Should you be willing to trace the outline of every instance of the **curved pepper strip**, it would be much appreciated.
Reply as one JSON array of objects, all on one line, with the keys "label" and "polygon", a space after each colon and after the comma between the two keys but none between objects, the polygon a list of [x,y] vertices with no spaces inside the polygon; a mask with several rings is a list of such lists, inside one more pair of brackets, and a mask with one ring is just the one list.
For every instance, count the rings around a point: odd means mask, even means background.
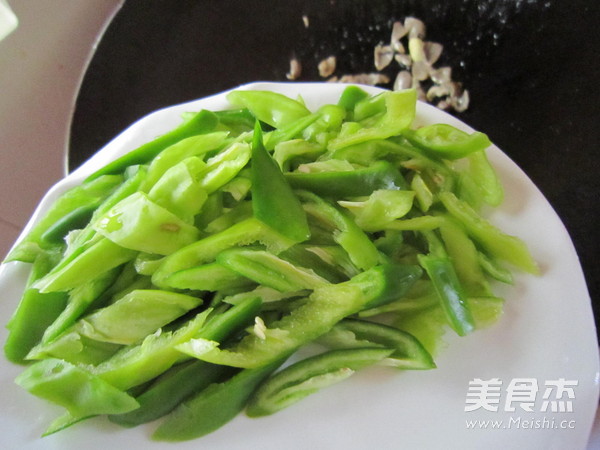
[{"label": "curved pepper strip", "polygon": [[[59,197],[45,214],[31,229],[23,239],[19,241],[6,257],[5,262],[18,261],[33,263],[35,257],[45,249],[50,249],[58,245],[53,240],[42,237],[54,227],[60,226],[60,232],[54,231],[63,236],[72,228],[70,219],[66,222],[65,218],[76,211],[104,200],[117,190],[123,181],[123,177],[119,175],[108,175],[72,188]],[[65,245],[62,241],[59,245]]]},{"label": "curved pepper strip", "polygon": [[208,309],[200,313],[177,329],[173,331],[164,331],[147,336],[140,344],[123,347],[115,354],[91,369],[93,373],[119,389],[126,390],[144,383],[155,378],[169,369],[175,364],[185,358],[175,347],[179,344],[198,336],[212,310]]},{"label": "curved pepper strip", "polygon": [[259,417],[273,414],[299,401],[323,388],[346,379],[358,370],[376,363],[391,355],[394,349],[361,347],[363,348],[333,350],[302,360],[287,367],[268,378],[254,393],[247,404],[246,414],[250,417]]},{"label": "curved pepper strip", "polygon": [[136,251],[124,248],[101,236],[95,241],[91,245],[87,246],[75,257],[71,259],[65,264],[62,263],[41,279],[34,283],[33,287],[43,293],[52,292],[67,291],[94,279],[104,273],[129,261],[134,259],[137,253]]},{"label": "curved pepper strip", "polygon": [[407,184],[399,171],[391,163],[384,161],[378,161],[368,167],[347,171],[323,172],[311,173],[289,172],[285,174],[285,178],[293,188],[308,190],[325,197],[347,198],[370,195],[373,191],[381,189],[394,190],[405,189]]},{"label": "curved pepper strip", "polygon": [[213,112],[206,110],[202,110],[173,130],[135,149],[106,165],[89,176],[86,181],[92,180],[106,174],[118,174],[125,170],[126,167],[139,164],[144,164],[150,161],[166,148],[186,138],[197,135],[207,133],[215,129],[218,124],[218,118]]},{"label": "curved pepper strip", "polygon": [[433,255],[425,255],[419,254],[418,258],[421,265],[426,271],[432,282],[451,326],[458,335],[464,336],[475,330],[475,324],[467,300],[466,296],[452,264],[448,257]]},{"label": "curved pepper strip", "polygon": [[92,226],[93,223],[105,214],[117,204],[124,199],[138,191],[146,177],[147,171],[145,166],[135,166],[127,168],[125,181],[107,198],[102,202],[94,212],[89,223],[69,244],[65,252],[63,259],[59,265],[64,265],[81,253],[85,249],[87,244],[93,239],[96,234]]},{"label": "curved pepper strip", "polygon": [[[163,291],[149,289],[147,290],[135,290],[115,302],[84,317],[53,340],[36,346],[28,355],[28,359],[40,359],[48,356],[60,358],[73,363],[89,360],[92,364],[95,359],[94,352],[102,348],[106,350],[102,356],[109,357],[119,349],[119,345],[134,344],[202,303],[201,299],[186,295]],[[119,344],[113,347],[102,343]],[[146,311],[152,311],[152,315],[148,315]]]},{"label": "curved pepper strip", "polygon": [[328,281],[318,275],[311,269],[297,266],[268,252],[259,249],[237,248],[224,251],[216,258],[219,263],[231,270],[262,285],[267,286],[282,292],[291,292],[314,288],[328,284]]},{"label": "curved pepper strip", "polygon": [[337,104],[342,107],[345,108],[348,114],[353,113],[356,105],[361,101],[369,97],[368,93],[362,89],[356,86],[349,86],[345,88],[340,97]]},{"label": "curved pepper strip", "polygon": [[62,360],[54,359],[47,359],[30,366],[15,379],[16,383],[31,393],[61,406],[67,409],[67,414],[54,421],[46,431],[44,436],[60,430],[82,419],[99,414],[115,414],[127,412],[133,410],[139,406],[136,400],[124,392],[85,370]]},{"label": "curved pepper strip", "polygon": [[181,441],[193,439],[206,435],[219,428],[231,420],[243,410],[249,398],[259,384],[280,366],[285,360],[278,360],[267,365],[252,369],[243,370],[224,382],[211,385],[176,408],[159,427],[152,436],[153,440],[168,441]]},{"label": "curved pepper strip", "polygon": [[5,356],[12,362],[21,364],[29,352],[41,339],[45,331],[61,313],[67,303],[67,294],[62,292],[43,294],[31,287],[34,282],[45,275],[53,266],[52,258],[45,253],[41,253],[35,260],[24,292],[17,308],[7,325],[9,332],[4,345]]},{"label": "curved pepper strip", "polygon": [[262,338],[254,334],[247,335],[231,349],[217,349],[218,343],[204,339],[193,339],[177,347],[180,351],[199,359],[214,363],[246,368],[257,368],[278,360],[292,353],[304,344],[313,340],[329,331],[340,320],[363,309],[379,305],[404,295],[423,272],[418,266],[386,265],[370,269],[343,283],[316,288],[307,301],[280,320],[273,323]]},{"label": "curved pepper strip", "polygon": [[468,234],[482,246],[488,252],[496,258],[506,261],[527,272],[536,275],[540,273],[540,269],[528,250],[524,242],[517,237],[505,234],[496,227],[482,217],[467,204],[463,202],[450,192],[440,192],[438,196],[444,206],[452,216],[458,220],[465,228]]},{"label": "curved pepper strip", "polygon": [[[231,368],[215,365],[198,360],[194,360],[182,367],[174,367],[160,377],[142,394],[135,399],[141,404],[139,408],[128,413],[109,416],[110,420],[121,425],[131,427],[157,419],[172,411],[178,404],[194,393],[199,391],[226,375],[231,373]],[[252,323],[255,316],[259,313],[262,303],[260,297],[254,296],[246,299],[222,313],[210,318],[198,334],[198,337],[214,340],[221,341]]]},{"label": "curved pepper strip", "polygon": [[199,158],[194,156],[184,160],[168,169],[154,185],[148,193],[148,198],[153,202],[171,212],[188,224],[193,224],[195,216],[199,213],[203,205],[207,201],[208,194],[205,189],[198,180],[198,176],[204,171],[206,164]]},{"label": "curved pepper strip", "polygon": [[232,180],[247,164],[251,156],[251,151],[250,146],[246,143],[240,142],[236,142],[207,160],[205,172],[200,175],[200,184],[209,194],[214,192]]},{"label": "curved pepper strip", "polygon": [[294,159],[298,159],[309,158],[309,160],[314,159],[325,151],[325,148],[320,145],[312,143],[302,139],[295,139],[293,140],[289,140],[276,145],[274,148],[273,157],[283,172],[288,172],[290,168],[291,164]]},{"label": "curved pepper strip", "polygon": [[266,150],[263,144],[260,126],[257,121],[252,147],[251,184],[252,202],[254,217],[289,239],[297,243],[307,240],[310,236],[310,231],[305,213],[299,200],[295,195],[277,164]]},{"label": "curved pepper strip", "polygon": [[[62,278],[67,285],[64,290],[80,285],[95,278],[92,274],[80,283],[71,277],[72,273],[69,273],[69,267],[84,267],[89,270],[88,263],[98,256],[100,264],[97,276],[135,257],[135,253],[108,242],[99,243],[104,239],[94,231],[93,226],[89,224],[83,229],[69,243],[61,260],[52,270],[43,283],[52,284],[60,286],[62,282],[56,279]],[[133,173],[126,173],[130,176],[116,189],[104,201],[96,210],[91,218],[92,223],[125,198],[136,192],[139,188],[146,175],[146,169],[138,165]],[[110,248],[107,254],[101,253],[106,247]],[[113,257],[116,261],[110,261]]]},{"label": "curved pepper strip", "polygon": [[233,105],[250,110],[257,119],[270,125],[276,128],[281,128],[305,116],[310,115],[310,111],[301,103],[282,94],[269,91],[238,90],[227,93],[227,100]]},{"label": "curved pepper strip", "polygon": [[176,286],[177,289],[187,289],[203,291],[218,291],[227,292],[236,291],[242,288],[252,288],[255,284],[251,280],[232,270],[219,262],[212,262],[177,272],[172,278],[169,278],[169,282],[172,287]]},{"label": "curved pepper strip", "polygon": [[147,176],[141,189],[145,192],[149,192],[163,175],[172,167],[191,157],[204,157],[207,153],[219,148],[224,144],[228,134],[224,132],[215,132],[186,138],[164,149],[155,157],[151,161],[148,167]]},{"label": "curved pepper strip", "polygon": [[287,125],[269,132],[265,133],[264,142],[265,148],[269,151],[273,150],[278,145],[298,137],[304,130],[315,122],[320,118],[320,114],[314,113],[307,116],[305,116]]},{"label": "curved pepper strip", "polygon": [[236,110],[227,110],[215,112],[219,120],[219,124],[218,129],[224,129],[232,133],[236,136],[246,132],[252,132],[256,119],[252,113],[246,108]]},{"label": "curved pepper strip", "polygon": [[373,126],[365,128],[361,128],[351,133],[344,133],[344,127],[338,137],[329,141],[328,145],[328,149],[333,151],[348,146],[375,139],[385,139],[391,136],[396,136],[409,127],[414,119],[416,112],[416,91],[412,89],[403,91],[387,92],[381,95],[384,99],[386,108],[385,112],[376,122]]},{"label": "curved pepper strip", "polygon": [[154,273],[152,279],[154,284],[160,287],[179,287],[178,272],[182,272],[182,279],[191,276],[195,267],[214,261],[219,253],[230,248],[259,242],[266,245],[269,251],[278,253],[293,245],[294,243],[254,218],[249,218],[235,224],[219,233],[204,238],[185,247],[166,257]]},{"label": "curved pepper strip", "polygon": [[479,254],[473,242],[468,236],[462,226],[451,217],[443,216],[444,221],[440,228],[440,233],[448,254],[456,271],[457,276],[464,288],[465,292],[469,297],[492,296],[492,292],[489,283],[485,277],[483,270],[480,264]]},{"label": "curved pepper strip", "polygon": [[491,145],[491,142],[485,133],[477,132],[469,134],[450,125],[446,124],[435,124],[422,127],[416,130],[406,130],[402,133],[412,144],[426,152],[431,156],[452,160],[462,158],[470,154],[484,150]]},{"label": "curved pepper strip", "polygon": [[504,196],[504,190],[495,170],[490,163],[488,159],[485,151],[479,151],[471,154],[467,156],[468,163],[468,168],[460,172],[459,177],[459,197],[463,198],[476,209],[483,203],[487,204],[494,207],[498,206],[502,203]]},{"label": "curved pepper strip", "polygon": [[423,370],[432,369],[436,366],[431,356],[419,341],[412,335],[396,328],[378,323],[353,319],[344,319],[333,327],[330,332],[320,338],[319,342],[333,348],[361,348],[373,346],[380,346],[393,350],[386,361],[391,366],[404,370]]},{"label": "curved pepper strip", "polygon": [[54,339],[69,327],[74,324],[77,319],[96,302],[103,293],[117,280],[119,269],[113,269],[88,282],[69,291],[68,296],[68,300],[65,308],[55,320],[48,326],[43,335],[41,342],[46,343]]},{"label": "curved pepper strip", "polygon": [[118,203],[107,213],[92,224],[94,230],[124,248],[138,251],[163,255],[168,255],[191,243],[195,242],[200,236],[199,230],[192,225],[187,223],[173,213],[154,202],[145,193],[137,192]]},{"label": "curved pepper strip", "polygon": [[366,120],[372,117],[380,116],[384,114],[386,110],[386,92],[372,96],[367,96],[354,105],[353,114],[355,122],[365,123]]},{"label": "curved pepper strip", "polygon": [[364,230],[369,232],[380,231],[386,229],[387,224],[406,215],[412,208],[415,195],[414,191],[400,190],[375,190],[365,201],[338,201],[339,205],[351,211],[358,226]]},{"label": "curved pepper strip", "polygon": [[357,225],[352,218],[324,200],[317,196],[307,191],[298,191],[298,196],[305,202],[303,206],[307,212],[334,228],[333,238],[348,254],[353,264],[364,270],[368,269],[376,265],[380,260],[380,254],[376,247],[366,234]]},{"label": "curved pepper strip", "polygon": [[44,232],[40,239],[45,244],[44,247],[54,245],[62,245],[67,234],[73,230],[83,228],[90,220],[94,212],[100,204],[100,200],[92,203],[78,207],[61,218]]}]

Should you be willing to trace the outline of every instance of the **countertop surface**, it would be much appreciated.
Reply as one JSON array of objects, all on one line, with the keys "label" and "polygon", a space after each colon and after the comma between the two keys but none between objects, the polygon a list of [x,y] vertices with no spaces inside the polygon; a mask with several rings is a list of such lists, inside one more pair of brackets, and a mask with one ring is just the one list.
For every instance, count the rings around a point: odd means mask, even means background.
[{"label": "countertop surface", "polygon": [[[305,64],[301,80],[322,80],[315,67],[320,60],[333,52],[347,59],[337,70],[355,73],[367,70],[367,58],[357,57],[388,36],[392,18],[419,14],[428,24],[428,38],[445,43],[444,54],[455,75],[471,93],[471,106],[457,117],[486,133],[522,168],[546,196],[563,221],[580,257],[597,318],[600,272],[595,260],[598,253],[598,176],[600,166],[595,155],[600,132],[597,127],[600,98],[595,84],[599,67],[596,55],[600,42],[597,26],[600,18],[599,9],[594,2],[577,1],[568,5],[557,1],[504,3],[503,10],[486,1],[474,10],[468,1],[458,2],[461,8],[437,7],[433,11],[441,21],[427,20],[426,2],[389,2],[386,6],[367,8],[365,2],[353,2],[354,11],[346,10],[337,20],[331,15],[336,2],[290,2],[285,8],[276,2],[200,2],[154,2],[152,7],[142,8],[142,1],[128,0],[101,38],[122,0],[57,0],[32,4],[23,0],[9,1],[20,21],[18,29],[0,43],[0,89],[4,98],[0,113],[0,164],[2,168],[0,208],[0,253],[5,254],[45,191],[69,169],[73,169],[125,127],[152,110],[258,80],[285,80],[290,58],[296,56]],[[588,449],[600,448],[600,417],[597,418]],[[352,30],[348,24],[359,22],[363,25]],[[310,27],[301,19],[304,15],[310,18]],[[480,25],[482,17],[490,21]]]}]

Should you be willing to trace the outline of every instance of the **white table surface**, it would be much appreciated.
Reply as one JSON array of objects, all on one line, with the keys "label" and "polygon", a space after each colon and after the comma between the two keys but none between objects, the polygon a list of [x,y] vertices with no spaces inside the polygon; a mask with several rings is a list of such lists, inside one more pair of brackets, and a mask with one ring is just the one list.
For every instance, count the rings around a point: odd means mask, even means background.
[{"label": "white table surface", "polygon": [[[19,27],[0,43],[0,91],[2,95],[0,106],[0,192],[0,258],[5,255],[47,189],[65,174],[69,128],[79,87],[95,46],[107,25],[124,0],[7,0],[19,20]],[[600,450],[600,414],[598,412],[587,450]]]}]

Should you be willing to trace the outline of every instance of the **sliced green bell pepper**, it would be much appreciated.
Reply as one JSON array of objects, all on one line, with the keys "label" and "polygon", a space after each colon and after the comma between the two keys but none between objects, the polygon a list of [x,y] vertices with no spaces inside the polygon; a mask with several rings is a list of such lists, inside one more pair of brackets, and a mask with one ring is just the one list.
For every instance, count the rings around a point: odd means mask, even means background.
[{"label": "sliced green bell pepper", "polygon": [[304,241],[310,237],[310,232],[307,221],[306,215],[299,200],[293,192],[277,164],[268,153],[263,145],[261,129],[257,122],[252,148],[251,183],[252,201],[254,216],[273,229],[296,243]]},{"label": "sliced green bell pepper", "polygon": [[175,349],[176,345],[187,341],[198,335],[211,311],[206,309],[184,324],[176,330],[159,332],[149,335],[138,345],[124,347],[110,358],[93,367],[92,372],[119,389],[127,390],[153,379],[164,372],[183,359],[181,353]]},{"label": "sliced green bell pepper", "polygon": [[62,360],[54,359],[46,359],[30,366],[15,379],[16,383],[34,395],[59,405],[67,409],[67,414],[61,417],[51,424],[45,435],[50,434],[63,428],[81,419],[100,414],[116,414],[128,412],[139,406],[136,400],[129,395],[83,369]]},{"label": "sliced green bell pepper", "polygon": [[393,349],[362,347],[364,348],[335,350],[330,351],[302,360],[287,367],[268,378],[253,394],[248,403],[246,414],[250,417],[257,417],[269,415],[288,407],[293,404],[323,388],[346,379],[356,371],[380,361],[393,353]]},{"label": "sliced green bell pepper", "polygon": [[126,167],[139,164],[144,164],[150,161],[158,155],[161,151],[182,140],[189,137],[213,131],[218,124],[218,118],[212,111],[202,110],[171,131],[133,150],[103,167],[95,172],[85,180],[88,181],[95,179],[102,175],[109,174],[117,174],[123,172]]},{"label": "sliced green bell pepper", "polygon": [[[174,367],[156,380],[145,392],[135,399],[141,404],[139,408],[128,413],[109,416],[110,420],[125,426],[134,426],[160,418],[171,411],[180,403],[194,393],[202,390],[210,384],[232,373],[229,367],[215,365],[198,360],[194,360],[180,367]],[[248,298],[224,312],[210,318],[198,335],[207,339],[221,341],[248,325],[260,311],[261,301],[259,297]]]},{"label": "sliced green bell pepper", "polygon": [[227,100],[233,105],[250,110],[257,119],[270,125],[276,128],[281,128],[301,118],[310,114],[310,112],[303,104],[284,95],[278,93],[267,91],[238,90],[230,92],[227,96]]},{"label": "sliced green bell pepper", "polygon": [[224,132],[215,132],[186,138],[166,148],[159,153],[151,161],[148,168],[148,175],[141,189],[145,192],[149,192],[156,183],[170,168],[191,157],[203,157],[208,153],[221,147],[225,142],[228,134]]},{"label": "sliced green bell pepper", "polygon": [[[170,287],[179,288],[178,273],[214,261],[219,253],[229,248],[259,242],[267,246],[268,250],[276,254],[291,246],[293,242],[271,229],[263,223],[253,218],[249,218],[233,225],[229,228],[219,233],[209,236],[191,244],[166,257],[153,275],[153,283],[160,287]],[[189,272],[185,277],[182,273],[182,279],[189,277]]]},{"label": "sliced green bell pepper", "polygon": [[385,161],[379,161],[368,167],[356,169],[352,171],[344,171],[311,173],[289,172],[285,174],[285,178],[293,188],[308,190],[325,197],[344,198],[370,195],[374,191],[380,189],[396,190],[406,188],[407,184],[399,171],[392,165]]},{"label": "sliced green bell pepper", "polygon": [[447,257],[435,255],[425,255],[419,254],[418,258],[421,265],[425,270],[430,278],[436,291],[451,326],[458,335],[463,336],[467,335],[475,330],[475,323],[468,305],[466,295],[458,278],[451,262]]},{"label": "sliced green bell pepper", "polygon": [[450,125],[446,124],[435,124],[422,127],[416,130],[404,130],[403,134],[412,144],[426,152],[431,156],[452,160],[462,158],[470,154],[484,150],[492,144],[486,135],[480,132],[476,132],[469,134]]},{"label": "sliced green bell pepper", "polygon": [[219,263],[233,271],[262,285],[270,287],[283,292],[290,292],[316,288],[328,284],[328,281],[318,275],[311,269],[297,266],[268,252],[257,249],[237,248],[224,251],[216,258]]},{"label": "sliced green bell pepper", "polygon": [[[416,90],[404,90],[406,91],[385,92],[382,96],[385,102],[385,111],[372,126],[349,131],[345,133],[344,126],[338,137],[329,141],[328,145],[328,149],[333,151],[348,146],[375,139],[385,139],[399,134],[410,126],[416,114]],[[355,111],[355,120],[357,120]]]},{"label": "sliced green bell pepper", "polygon": [[206,164],[197,157],[190,157],[168,169],[152,188],[148,194],[148,198],[161,207],[171,212],[188,224],[194,224],[194,218],[200,211],[208,197],[207,191],[198,180],[198,176],[205,169]]},{"label": "sliced green bell pepper", "polygon": [[404,370],[426,370],[435,368],[436,366],[431,356],[418,340],[410,334],[394,327],[364,320],[344,319],[334,326],[330,332],[319,338],[319,342],[333,348],[359,348],[379,346],[394,350],[387,356],[386,364]]},{"label": "sliced green bell pepper", "polygon": [[211,385],[183,403],[174,410],[159,427],[152,436],[153,440],[164,441],[183,441],[197,438],[213,432],[231,420],[243,410],[246,405],[251,394],[261,382],[279,367],[284,362],[280,360],[258,368],[242,370],[231,378],[224,382]]},{"label": "sliced green bell pepper", "polygon": [[283,358],[301,346],[325,333],[340,320],[365,308],[372,307],[402,296],[421,275],[422,271],[416,266],[397,266],[379,266],[366,271],[344,283],[316,288],[305,303],[266,329],[263,336],[249,334],[231,349],[219,349],[216,342],[204,339],[193,339],[177,347],[181,351],[199,359],[214,363],[247,368],[256,368]]},{"label": "sliced green bell pepper", "polygon": [[147,195],[141,192],[137,192],[118,203],[105,215],[97,220],[92,226],[95,230],[118,245],[127,249],[163,255],[168,255],[191,243],[195,242],[200,236],[199,230],[193,226],[185,222],[174,214],[150,200]]},{"label": "sliced green bell pepper", "polygon": [[[368,93],[362,89],[356,86],[349,86],[345,88],[340,97],[337,104],[342,107],[346,109],[348,113],[353,113],[355,108],[356,104],[365,99],[369,97]],[[349,119],[352,120],[352,118]]]},{"label": "sliced green bell pepper", "polygon": [[42,338],[42,343],[47,343],[55,338],[69,327],[86,312],[105,290],[115,282],[119,271],[118,269],[112,269],[92,280],[75,288],[68,292],[68,300],[65,308],[56,319],[46,329]]},{"label": "sliced green bell pepper", "polygon": [[30,287],[34,282],[45,275],[51,268],[54,262],[52,256],[42,253],[36,257],[24,292],[18,306],[7,325],[9,332],[4,347],[4,352],[7,359],[15,363],[23,363],[26,356],[31,350],[42,338],[46,329],[61,313],[67,303],[67,294],[62,292],[42,294],[37,289]]},{"label": "sliced green bell pepper", "polygon": [[[53,238],[49,239],[47,233],[64,236],[76,224],[64,218],[83,208],[93,205],[106,198],[123,182],[123,177],[119,175],[108,175],[70,189],[63,194],[55,201],[44,215],[32,228],[22,240],[18,242],[6,257],[5,261],[20,261],[32,263],[37,255],[44,249],[50,249],[57,245]],[[61,241],[60,246],[65,244]]]},{"label": "sliced green bell pepper", "polygon": [[369,238],[348,215],[339,210],[334,206],[310,192],[304,191],[299,191],[298,195],[304,202],[303,207],[308,213],[334,229],[333,236],[334,240],[347,252],[352,262],[359,268],[365,270],[375,266],[380,260],[380,255],[377,249],[373,243]]},{"label": "sliced green bell pepper", "polygon": [[94,279],[100,275],[135,258],[136,251],[124,248],[103,237],[98,237],[100,238],[84,248],[74,257],[69,259],[63,264],[62,262],[49,273],[35,283],[33,287],[43,293],[48,292],[66,291],[74,288]]},{"label": "sliced green bell pepper", "polygon": [[338,204],[351,211],[355,218],[356,224],[364,230],[371,232],[384,230],[389,223],[404,216],[412,210],[415,193],[412,191],[400,190],[375,190],[365,201],[338,201]]},{"label": "sliced green bell pepper", "polygon": [[493,256],[499,259],[506,261],[523,270],[534,275],[540,273],[539,267],[532,257],[523,241],[516,237],[505,234],[489,222],[483,218],[468,205],[460,200],[453,194],[449,192],[439,192],[439,198],[450,214],[460,221],[470,235]]}]

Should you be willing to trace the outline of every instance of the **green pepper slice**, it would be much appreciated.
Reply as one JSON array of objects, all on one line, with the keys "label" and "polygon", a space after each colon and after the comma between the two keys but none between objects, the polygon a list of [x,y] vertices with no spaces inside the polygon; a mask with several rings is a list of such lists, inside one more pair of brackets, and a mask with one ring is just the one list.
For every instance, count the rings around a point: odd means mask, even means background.
[{"label": "green pepper slice", "polygon": [[370,166],[349,171],[322,172],[312,173],[288,172],[284,176],[293,188],[308,190],[325,197],[347,198],[370,195],[373,191],[381,189],[395,190],[407,188],[407,184],[399,171],[391,163],[384,161],[378,161]]},{"label": "green pepper slice", "polygon": [[227,100],[234,105],[240,107],[249,109],[257,119],[270,125],[276,128],[281,128],[305,116],[310,115],[310,111],[301,103],[286,96],[278,93],[268,91],[236,90],[227,94]]},{"label": "green pepper slice", "polygon": [[447,159],[458,159],[473,153],[481,151],[490,146],[491,142],[487,136],[480,132],[476,132],[469,134],[450,125],[446,124],[436,124],[425,126],[416,130],[405,130],[403,134],[412,144],[428,153],[429,155]]},{"label": "green pepper slice", "polygon": [[256,218],[294,242],[302,242],[309,238],[310,234],[306,215],[299,200],[294,194],[276,162],[272,158],[265,149],[262,139],[262,132],[257,122],[252,148],[251,185],[253,211]]},{"label": "green pepper slice", "polygon": [[319,338],[319,342],[335,349],[342,348],[358,348],[379,346],[394,350],[387,357],[386,364],[402,370],[426,370],[435,368],[436,366],[431,356],[419,341],[409,333],[387,325],[363,320],[351,319],[344,319],[334,326],[330,332]]},{"label": "green pepper slice", "polygon": [[323,388],[346,379],[356,371],[380,361],[393,353],[393,349],[381,348],[361,348],[353,349],[332,350],[319,355],[307,358],[291,365],[273,375],[263,383],[259,387],[249,400],[246,413],[250,417],[257,417],[269,415],[281,410],[293,404]]},{"label": "green pepper slice", "polygon": [[210,132],[218,125],[218,118],[212,111],[202,110],[173,130],[135,149],[106,165],[89,176],[86,181],[95,179],[102,175],[109,174],[118,174],[125,170],[126,167],[139,164],[144,164],[150,161],[166,148],[186,138],[193,136]]},{"label": "green pepper slice", "polygon": [[152,436],[153,440],[168,441],[183,441],[197,438],[213,432],[231,420],[243,410],[250,396],[259,384],[282,364],[283,359],[258,368],[242,370],[225,382],[213,384],[175,409],[159,427]]},{"label": "green pepper slice", "polygon": [[266,329],[263,336],[248,334],[231,349],[218,349],[218,343],[204,339],[193,339],[176,347],[181,351],[189,355],[209,362],[247,368],[256,368],[280,359],[325,333],[334,325],[347,316],[356,313],[362,309],[379,305],[403,295],[421,275],[421,269],[416,266],[389,265],[376,267],[366,271],[346,282],[335,285],[328,285],[316,288],[306,302]]},{"label": "green pepper slice", "polygon": [[[210,384],[217,381],[224,376],[232,373],[229,367],[215,365],[198,360],[194,360],[181,367],[176,367],[159,378],[142,394],[136,398],[140,405],[139,409],[123,414],[109,416],[110,420],[124,426],[134,426],[157,419],[169,413],[180,403],[194,393],[202,390]],[[221,341],[249,324],[259,312],[262,303],[259,297],[254,296],[246,299],[224,312],[211,317],[197,336],[213,340]]]}]

